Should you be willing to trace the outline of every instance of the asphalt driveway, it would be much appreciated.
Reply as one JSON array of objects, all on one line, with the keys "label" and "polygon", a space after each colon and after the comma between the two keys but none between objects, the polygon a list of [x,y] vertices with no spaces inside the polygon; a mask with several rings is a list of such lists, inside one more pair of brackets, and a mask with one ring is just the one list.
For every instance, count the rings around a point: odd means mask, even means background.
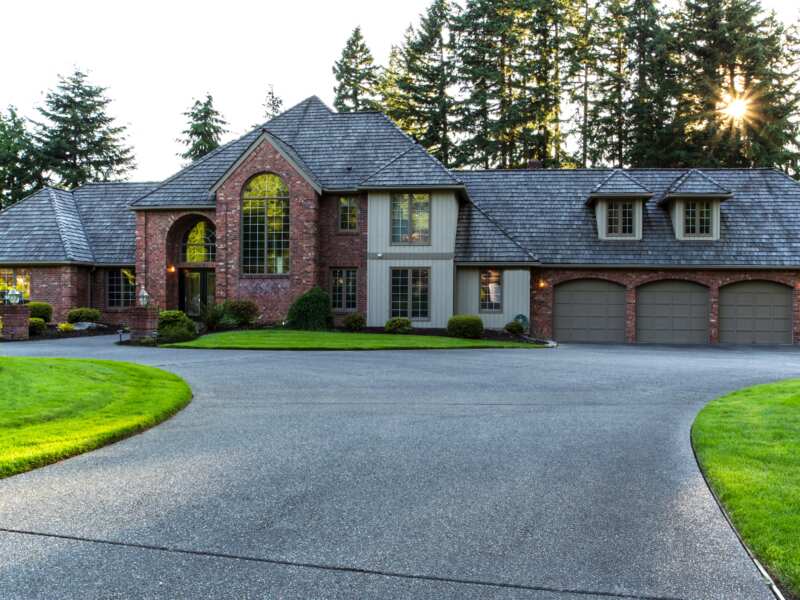
[{"label": "asphalt driveway", "polygon": [[794,349],[758,349],[572,346],[536,351],[494,350],[327,353],[175,350],[122,348],[106,338],[0,345],[0,354],[97,357],[153,364],[184,376],[195,391],[195,401],[179,415],[150,431],[83,456],[0,481],[0,598],[17,598],[520,598],[542,600],[577,600],[619,598],[765,600],[773,596],[720,513],[697,468],[688,439],[695,413],[714,396],[746,385],[800,375],[800,353]]}]

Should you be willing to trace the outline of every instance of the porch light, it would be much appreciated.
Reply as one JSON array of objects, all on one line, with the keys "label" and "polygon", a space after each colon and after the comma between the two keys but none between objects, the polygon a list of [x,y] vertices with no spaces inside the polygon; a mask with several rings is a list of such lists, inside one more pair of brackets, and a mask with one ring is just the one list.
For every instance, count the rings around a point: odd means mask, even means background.
[{"label": "porch light", "polygon": [[176,271],[176,267],[173,265],[169,265],[167,269],[167,272],[170,273],[175,273]]},{"label": "porch light", "polygon": [[12,288],[6,292],[6,301],[10,304],[14,305],[19,304],[22,300],[23,296],[22,292],[14,288]]},{"label": "porch light", "polygon": [[540,289],[546,288],[548,286],[548,282],[547,281],[543,279],[539,279],[537,284]]},{"label": "porch light", "polygon": [[149,306],[150,300],[150,295],[142,285],[139,293],[138,298],[140,306],[145,307]]}]

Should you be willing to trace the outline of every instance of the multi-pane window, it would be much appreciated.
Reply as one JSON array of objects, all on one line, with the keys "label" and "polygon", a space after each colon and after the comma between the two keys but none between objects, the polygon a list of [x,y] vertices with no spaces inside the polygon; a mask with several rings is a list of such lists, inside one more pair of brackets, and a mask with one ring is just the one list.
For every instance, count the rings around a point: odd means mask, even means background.
[{"label": "multi-pane window", "polygon": [[479,311],[502,311],[502,275],[500,270],[496,269],[485,269],[480,271],[479,296]]},{"label": "multi-pane window", "polygon": [[340,197],[338,208],[339,230],[342,231],[353,232],[358,230],[358,206],[356,198],[350,197]]},{"label": "multi-pane window", "polygon": [[23,299],[30,300],[31,282],[31,277],[30,270],[26,269],[0,268],[0,303],[4,302],[6,294],[9,290],[14,289],[22,293]]},{"label": "multi-pane window", "polygon": [[357,269],[333,269],[331,273],[331,300],[333,310],[341,312],[357,310]]},{"label": "multi-pane window", "polygon": [[634,205],[633,201],[613,200],[608,202],[607,209],[607,236],[625,237],[634,235]]},{"label": "multi-pane window", "polygon": [[216,250],[215,244],[216,240],[215,235],[215,229],[213,225],[206,221],[198,221],[187,233],[182,241],[181,256],[182,262],[189,263],[199,263],[212,262],[215,260]]},{"label": "multi-pane window", "polygon": [[422,320],[430,318],[430,292],[429,283],[430,271],[426,268],[411,268],[407,269],[391,269],[391,317],[406,317],[412,319]]},{"label": "multi-pane window", "polygon": [[684,233],[686,236],[707,237],[712,235],[712,202],[699,200],[688,200],[685,202],[684,215]]},{"label": "multi-pane window", "polygon": [[107,306],[111,308],[122,308],[135,306],[136,297],[135,270],[127,268],[121,268],[108,271],[107,278]]},{"label": "multi-pane window", "polygon": [[279,176],[272,174],[261,174],[250,179],[243,192],[242,203],[242,240],[241,244],[242,268],[244,274],[284,274],[290,271],[290,213],[288,188]]},{"label": "multi-pane window", "polygon": [[391,198],[391,243],[396,244],[419,244],[426,245],[430,244],[430,228],[431,198],[430,194],[393,194]]}]

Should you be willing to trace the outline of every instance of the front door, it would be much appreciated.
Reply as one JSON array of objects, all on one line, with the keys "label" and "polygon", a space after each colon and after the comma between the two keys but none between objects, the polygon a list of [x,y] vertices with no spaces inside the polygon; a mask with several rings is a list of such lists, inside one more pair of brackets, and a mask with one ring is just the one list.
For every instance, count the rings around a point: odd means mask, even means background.
[{"label": "front door", "polygon": [[200,317],[203,313],[206,307],[214,303],[215,295],[215,272],[211,270],[189,269],[185,269],[181,271],[179,296],[180,300],[180,309],[184,311],[187,315],[194,317]]}]

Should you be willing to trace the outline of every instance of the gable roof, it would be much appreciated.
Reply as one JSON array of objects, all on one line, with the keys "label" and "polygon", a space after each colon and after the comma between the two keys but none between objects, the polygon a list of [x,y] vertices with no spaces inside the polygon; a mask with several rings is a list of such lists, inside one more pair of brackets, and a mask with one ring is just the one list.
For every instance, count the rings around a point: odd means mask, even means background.
[{"label": "gable roof", "polygon": [[731,191],[721,185],[709,175],[697,169],[690,169],[675,180],[669,188],[665,197],[688,196],[725,197],[731,197]]},{"label": "gable roof", "polygon": [[455,262],[464,263],[537,263],[537,259],[531,252],[516,241],[479,207],[468,200],[462,204],[460,208],[456,232],[455,252]]},{"label": "gable roof", "polygon": [[[456,173],[465,184],[471,199],[511,237],[536,256],[544,264],[565,266],[720,267],[800,267],[800,237],[796,233],[800,228],[800,184],[780,172],[769,169],[705,169],[700,172],[733,194],[734,199],[721,205],[721,238],[716,241],[680,241],[675,238],[669,211],[658,204],[673,190],[673,183],[687,173],[685,169],[632,169],[626,173],[653,193],[656,201],[643,204],[643,240],[599,240],[594,210],[586,205],[585,198],[609,176],[609,170],[460,171]],[[462,260],[472,259],[477,240],[461,237],[456,251]],[[479,228],[469,227],[470,235],[487,236]],[[465,213],[459,216],[460,221],[468,218]]]},{"label": "gable roof", "polygon": [[437,187],[445,185],[459,186],[459,182],[434,158],[429,155],[382,113],[370,112],[337,113],[331,110],[316,96],[312,96],[238,139],[226,144],[191,164],[130,205],[136,209],[214,206],[213,193],[231,170],[260,142],[263,134],[318,189],[326,191],[356,191],[369,186],[420,186]]},{"label": "gable roof", "polygon": [[626,196],[648,198],[654,194],[642,185],[627,173],[620,169],[615,169],[589,194],[589,201],[595,198]]}]

